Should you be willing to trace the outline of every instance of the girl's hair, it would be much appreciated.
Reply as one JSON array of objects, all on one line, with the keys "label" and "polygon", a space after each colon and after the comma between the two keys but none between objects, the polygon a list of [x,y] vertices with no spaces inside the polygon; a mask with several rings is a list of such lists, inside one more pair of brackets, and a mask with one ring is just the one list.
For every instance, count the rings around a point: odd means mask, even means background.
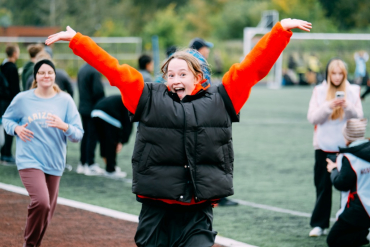
[{"label": "girl's hair", "polygon": [[[334,99],[337,91],[342,91],[346,93],[347,70],[345,64],[342,60],[338,59],[334,59],[329,63],[328,68],[327,78],[328,88],[326,99],[328,101]],[[334,69],[339,67],[340,68],[343,74],[343,79],[340,84],[340,85],[336,86],[333,84],[330,77]],[[340,107],[336,107],[335,109],[334,107],[332,114],[331,113],[330,119],[334,120],[339,118],[343,119],[344,114],[344,110]]]},{"label": "girl's hair", "polygon": [[200,53],[193,49],[188,49],[184,50],[181,50],[174,53],[173,53],[163,65],[160,71],[164,74],[162,76],[165,80],[168,72],[168,66],[170,62],[171,61],[176,58],[184,60],[195,77],[200,74],[202,75],[202,79],[207,79],[209,82],[210,76],[210,70],[209,65],[202,55]]}]

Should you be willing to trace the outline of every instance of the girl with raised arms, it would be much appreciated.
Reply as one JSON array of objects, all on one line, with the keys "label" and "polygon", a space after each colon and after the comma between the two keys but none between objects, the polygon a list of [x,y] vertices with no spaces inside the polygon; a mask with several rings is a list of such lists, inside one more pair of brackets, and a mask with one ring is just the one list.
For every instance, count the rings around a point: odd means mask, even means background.
[{"label": "girl with raised arms", "polygon": [[73,52],[106,76],[112,86],[116,86],[120,90],[123,103],[131,114],[131,120],[139,122],[132,162],[133,172],[133,181],[132,190],[137,196],[137,200],[143,204],[139,219],[139,223],[135,239],[137,246],[213,246],[216,233],[212,228],[213,213],[212,206],[220,198],[233,195],[233,167],[232,122],[238,122],[240,110],[247,100],[253,85],[266,76],[288,43],[292,34],[291,29],[298,28],[308,32],[312,25],[305,21],[293,19],[285,19],[276,24],[269,33],[263,37],[241,63],[233,65],[223,78],[222,84],[210,87],[208,64],[200,54],[193,50],[178,51],[171,55],[163,66],[162,71],[167,82],[163,84],[144,83],[142,75],[135,69],[126,64],[120,65],[117,60],[102,49],[89,38],[68,27],[66,31],[49,36],[45,43],[49,45],[60,40],[69,41],[69,45]]}]

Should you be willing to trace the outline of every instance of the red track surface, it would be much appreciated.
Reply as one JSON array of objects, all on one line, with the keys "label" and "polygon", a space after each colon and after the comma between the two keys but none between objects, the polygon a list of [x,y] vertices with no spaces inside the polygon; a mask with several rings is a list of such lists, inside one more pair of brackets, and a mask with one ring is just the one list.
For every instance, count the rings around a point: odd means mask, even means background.
[{"label": "red track surface", "polygon": [[[132,247],[136,246],[133,239],[138,224],[121,220],[62,205],[57,205],[53,219],[47,230],[41,246],[65,247],[69,246],[80,247],[86,247],[107,246],[112,247],[116,246],[123,247]],[[29,197],[17,194],[0,189],[0,246],[5,247],[20,247],[23,243],[23,235],[26,219],[27,211],[27,207],[29,203]]]}]

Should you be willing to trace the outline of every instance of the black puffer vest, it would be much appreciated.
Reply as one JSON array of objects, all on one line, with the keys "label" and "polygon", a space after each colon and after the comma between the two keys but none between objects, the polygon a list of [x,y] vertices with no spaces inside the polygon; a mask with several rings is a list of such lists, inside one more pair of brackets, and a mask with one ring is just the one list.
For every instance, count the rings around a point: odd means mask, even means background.
[{"label": "black puffer vest", "polygon": [[131,116],[131,120],[140,122],[138,128],[134,151],[132,159],[133,173],[133,182],[132,191],[136,194],[156,198],[177,200],[183,202],[190,202],[193,195],[196,201],[219,198],[233,195],[233,164],[234,158],[232,140],[232,122],[239,122],[239,116],[235,112],[231,101],[222,85],[213,86],[205,91],[200,91],[196,95],[184,97],[181,101],[175,93],[169,92],[164,84],[146,83],[135,114]]}]

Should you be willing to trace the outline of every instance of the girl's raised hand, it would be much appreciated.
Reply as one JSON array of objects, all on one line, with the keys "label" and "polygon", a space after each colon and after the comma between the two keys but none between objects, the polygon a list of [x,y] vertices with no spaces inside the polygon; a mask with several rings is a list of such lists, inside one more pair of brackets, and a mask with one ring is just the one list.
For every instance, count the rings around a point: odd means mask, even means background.
[{"label": "girl's raised hand", "polygon": [[19,126],[16,127],[14,131],[22,141],[26,142],[27,141],[31,141],[31,138],[33,138],[33,132],[25,128],[29,125],[28,124],[27,122],[26,124]]},{"label": "girl's raised hand", "polygon": [[298,28],[305,31],[310,32],[311,27],[312,29],[312,24],[306,21],[301,20],[297,19],[286,18],[288,19],[284,19],[280,22],[283,28],[288,31],[289,30],[296,28]]},{"label": "girl's raised hand", "polygon": [[69,41],[74,37],[76,33],[71,27],[67,26],[66,29],[66,31],[62,31],[60,32],[49,36],[47,40],[45,42],[46,45],[50,45],[58,41]]}]

